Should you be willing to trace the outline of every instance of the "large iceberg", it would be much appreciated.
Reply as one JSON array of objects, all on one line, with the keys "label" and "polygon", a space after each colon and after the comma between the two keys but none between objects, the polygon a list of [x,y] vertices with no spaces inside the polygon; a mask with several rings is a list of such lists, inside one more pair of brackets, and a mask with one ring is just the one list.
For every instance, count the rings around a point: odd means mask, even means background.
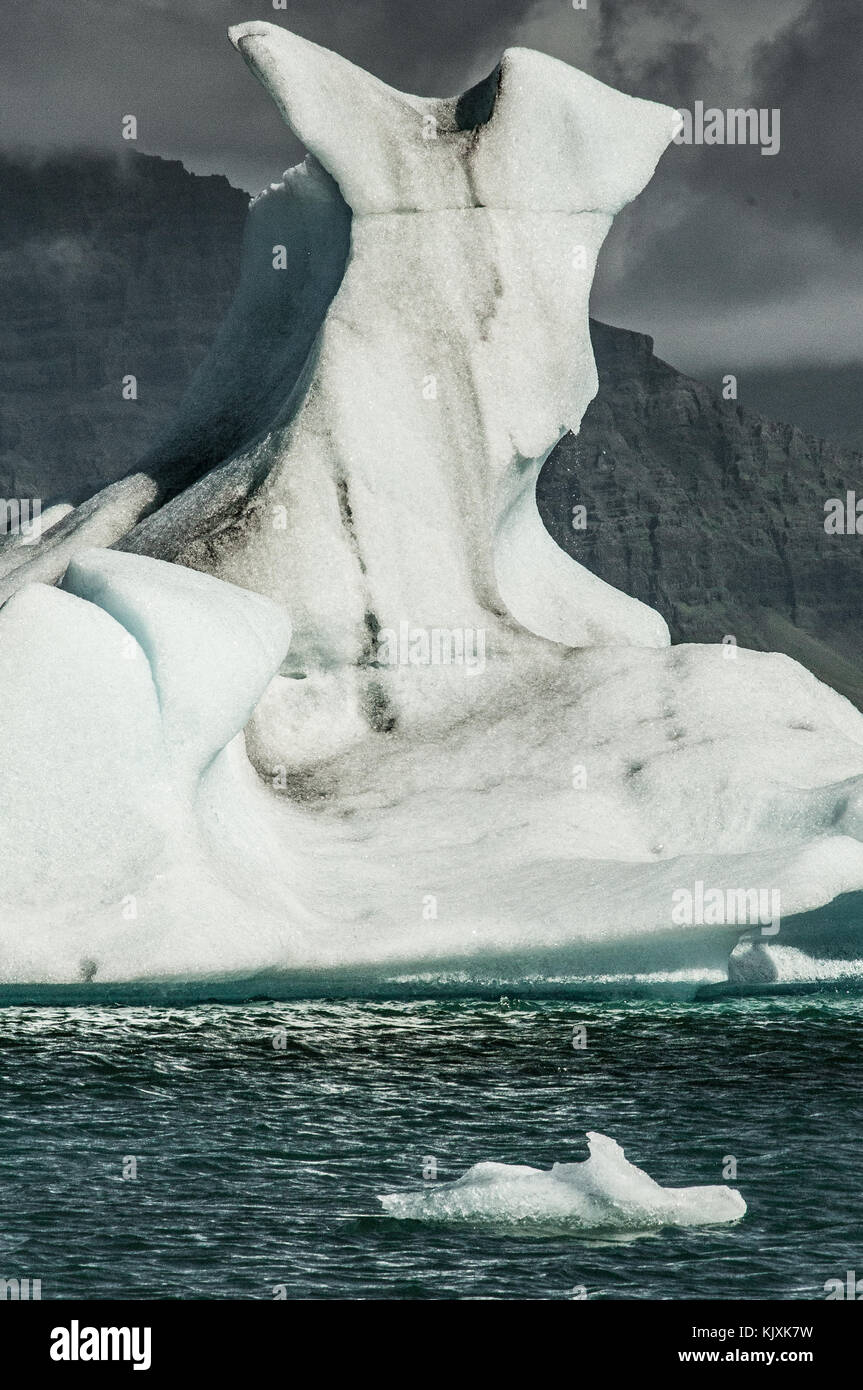
[{"label": "large iceberg", "polygon": [[719,646],[670,646],[664,619],[567,558],[542,527],[533,495],[539,468],[563,432],[576,429],[597,384],[586,319],[593,265],[614,213],[642,189],[674,131],[676,112],[625,96],[540,53],[509,49],[490,77],[457,100],[425,100],[395,91],[340,58],[269,23],[237,26],[230,36],[311,153],[251,205],[238,296],[169,436],[128,476],[54,522],[38,544],[0,551],[0,744],[3,758],[0,980],[6,987],[154,985],[243,993],[556,987],[562,983],[721,979],[740,932],[777,933],[794,949],[854,956],[863,869],[863,717],[790,659]]}]

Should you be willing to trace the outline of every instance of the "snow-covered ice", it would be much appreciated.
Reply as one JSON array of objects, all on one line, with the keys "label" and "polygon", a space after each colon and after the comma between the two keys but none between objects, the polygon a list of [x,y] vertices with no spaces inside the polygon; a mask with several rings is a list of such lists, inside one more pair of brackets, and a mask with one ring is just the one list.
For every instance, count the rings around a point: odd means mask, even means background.
[{"label": "snow-covered ice", "polygon": [[[286,988],[378,990],[420,974],[425,986],[447,988],[454,974],[489,987],[545,977],[626,979],[645,973],[722,971],[741,924],[673,920],[674,893],[703,879],[720,888],[780,888],[784,923],[859,888],[863,871],[859,824],[863,742],[857,711],[786,658],[741,651],[733,662],[711,647],[550,651],[531,675],[529,703],[520,667],[461,676],[465,716],[423,734],[368,731],[350,750],[309,762],[311,734],[326,748],[327,727],[308,682],[275,675],[290,647],[288,616],[264,598],[191,570],[123,552],[89,551],[78,556],[62,589],[28,585],[0,611],[0,729],[6,770],[2,790],[2,971],[5,982],[82,979],[116,980],[278,976]],[[275,689],[278,734],[284,735],[282,686],[294,693],[299,757],[257,773],[248,760]],[[245,735],[242,726],[265,691]]]},{"label": "snow-covered ice", "polygon": [[609,1137],[593,1132],[587,1134],[591,1156],[584,1162],[555,1164],[550,1170],[492,1162],[479,1162],[454,1182],[427,1182],[422,1189],[385,1195],[378,1198],[387,1213],[396,1218],[436,1223],[566,1229],[578,1234],[637,1233],[670,1226],[693,1227],[733,1222],[745,1216],[746,1204],[738,1190],[725,1186],[663,1187],[626,1159],[622,1147]]}]

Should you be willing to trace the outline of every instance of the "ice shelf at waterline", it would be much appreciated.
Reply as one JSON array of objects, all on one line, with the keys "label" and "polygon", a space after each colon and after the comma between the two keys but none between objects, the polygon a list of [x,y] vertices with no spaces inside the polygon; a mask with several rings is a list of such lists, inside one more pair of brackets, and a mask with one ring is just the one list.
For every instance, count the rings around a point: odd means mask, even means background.
[{"label": "ice shelf at waterline", "polygon": [[563,432],[576,429],[597,384],[586,320],[592,267],[613,214],[643,188],[675,128],[673,110],[627,97],[544,55],[512,48],[487,80],[457,100],[427,100],[398,93],[345,61],[273,25],[249,23],[230,36],[311,153],[251,205],[238,296],[170,434],[125,478],[54,521],[37,545],[3,547],[0,569],[0,734],[4,770],[0,800],[0,985],[178,981],[304,991],[470,988],[541,981],[720,978],[743,923],[675,918],[679,893],[701,884],[724,901],[751,889],[781,901],[782,941],[825,953],[856,929],[863,878],[863,717],[790,659],[718,646],[670,646],[663,617],[594,577],[555,546],[535,510],[534,480]]}]

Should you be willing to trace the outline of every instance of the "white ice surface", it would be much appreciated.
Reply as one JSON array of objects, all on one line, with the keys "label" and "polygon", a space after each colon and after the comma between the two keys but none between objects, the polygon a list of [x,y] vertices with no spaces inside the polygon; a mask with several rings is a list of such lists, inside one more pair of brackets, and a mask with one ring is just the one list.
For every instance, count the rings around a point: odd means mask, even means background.
[{"label": "white ice surface", "polygon": [[146,655],[158,697],[163,735],[175,775],[184,767],[195,777],[248,722],[263,688],[278,668],[290,641],[290,623],[285,613],[249,590],[216,583],[208,576],[140,556],[133,563],[117,552],[101,550],[80,553],[67,569],[62,588],[101,607],[128,631]]},{"label": "white ice surface", "polygon": [[736,1189],[724,1186],[663,1187],[626,1159],[623,1150],[612,1138],[596,1133],[587,1133],[591,1157],[580,1163],[556,1163],[549,1172],[526,1166],[487,1162],[477,1163],[455,1182],[428,1182],[421,1190],[389,1194],[378,1198],[388,1214],[396,1218],[446,1224],[513,1226],[523,1229],[548,1226],[580,1234],[635,1233],[671,1226],[694,1227],[738,1221],[746,1212],[746,1202]]},{"label": "white ice surface", "polygon": [[[510,985],[540,979],[714,978],[744,927],[672,920],[674,893],[701,880],[715,888],[780,890],[783,922],[862,888],[863,719],[850,705],[786,658],[717,648],[544,650],[531,668],[494,660],[476,678],[460,673],[463,718],[427,725],[423,735],[370,732],[340,753],[254,771],[246,756],[268,707],[265,699],[244,735],[238,732],[262,688],[289,687],[275,704],[292,703],[299,737],[308,724],[325,740],[314,682],[274,676],[288,644],[288,619],[263,598],[193,571],[129,554],[93,551],[82,555],[67,580],[77,593],[31,585],[0,610],[0,734],[3,750],[0,981],[198,980],[277,975],[288,987],[380,989],[394,983]],[[830,941],[829,919],[815,933]]]},{"label": "white ice surface", "polygon": [[[444,697],[395,687],[387,672],[370,677],[370,614],[379,630],[410,624],[487,630],[516,657],[542,637],[572,645],[668,645],[662,616],[605,583],[562,554],[542,527],[533,497],[537,475],[550,449],[567,429],[576,430],[597,383],[588,329],[588,302],[596,258],[615,212],[645,185],[674,130],[674,111],[626,96],[542,54],[508,49],[465,129],[464,100],[427,100],[398,92],[338,57],[272,24],[254,23],[233,28],[232,39],[311,152],[308,162],[255,200],[247,229],[242,281],[226,325],[195,381],[174,436],[176,449],[223,430],[223,463],[135,528],[124,547],[202,569],[265,594],[289,609],[294,627],[291,661],[326,695],[334,668],[344,674],[333,690],[328,723],[353,722],[343,697],[348,674],[360,709],[382,698],[405,726]],[[287,270],[273,269],[273,246],[286,247]]]}]

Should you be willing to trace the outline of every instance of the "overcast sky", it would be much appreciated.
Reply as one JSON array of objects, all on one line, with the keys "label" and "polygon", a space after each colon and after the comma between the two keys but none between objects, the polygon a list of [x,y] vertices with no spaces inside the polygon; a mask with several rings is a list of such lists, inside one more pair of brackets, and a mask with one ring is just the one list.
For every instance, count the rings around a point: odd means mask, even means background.
[{"label": "overcast sky", "polygon": [[0,55],[0,141],[6,150],[78,146],[117,150],[122,115],[138,116],[140,151],[182,159],[194,171],[223,173],[252,190],[278,176],[301,153],[271,103],[224,36],[229,23],[266,18],[334,49],[396,86],[426,95],[453,95],[489,71],[507,44],[539,48],[633,94],[691,108],[696,100],[721,107],[751,105],[781,110],[781,150],[774,158],[742,146],[671,147],[647,193],[619,219],[604,251],[594,296],[594,312],[610,321],[652,333],[667,360],[706,377],[725,370],[740,374],[742,396],[747,374],[863,365],[863,179],[860,175],[863,113],[857,90],[863,65],[863,0],[587,0],[587,10],[573,10],[571,0],[288,0],[285,10],[243,0],[4,0],[4,41]]}]

